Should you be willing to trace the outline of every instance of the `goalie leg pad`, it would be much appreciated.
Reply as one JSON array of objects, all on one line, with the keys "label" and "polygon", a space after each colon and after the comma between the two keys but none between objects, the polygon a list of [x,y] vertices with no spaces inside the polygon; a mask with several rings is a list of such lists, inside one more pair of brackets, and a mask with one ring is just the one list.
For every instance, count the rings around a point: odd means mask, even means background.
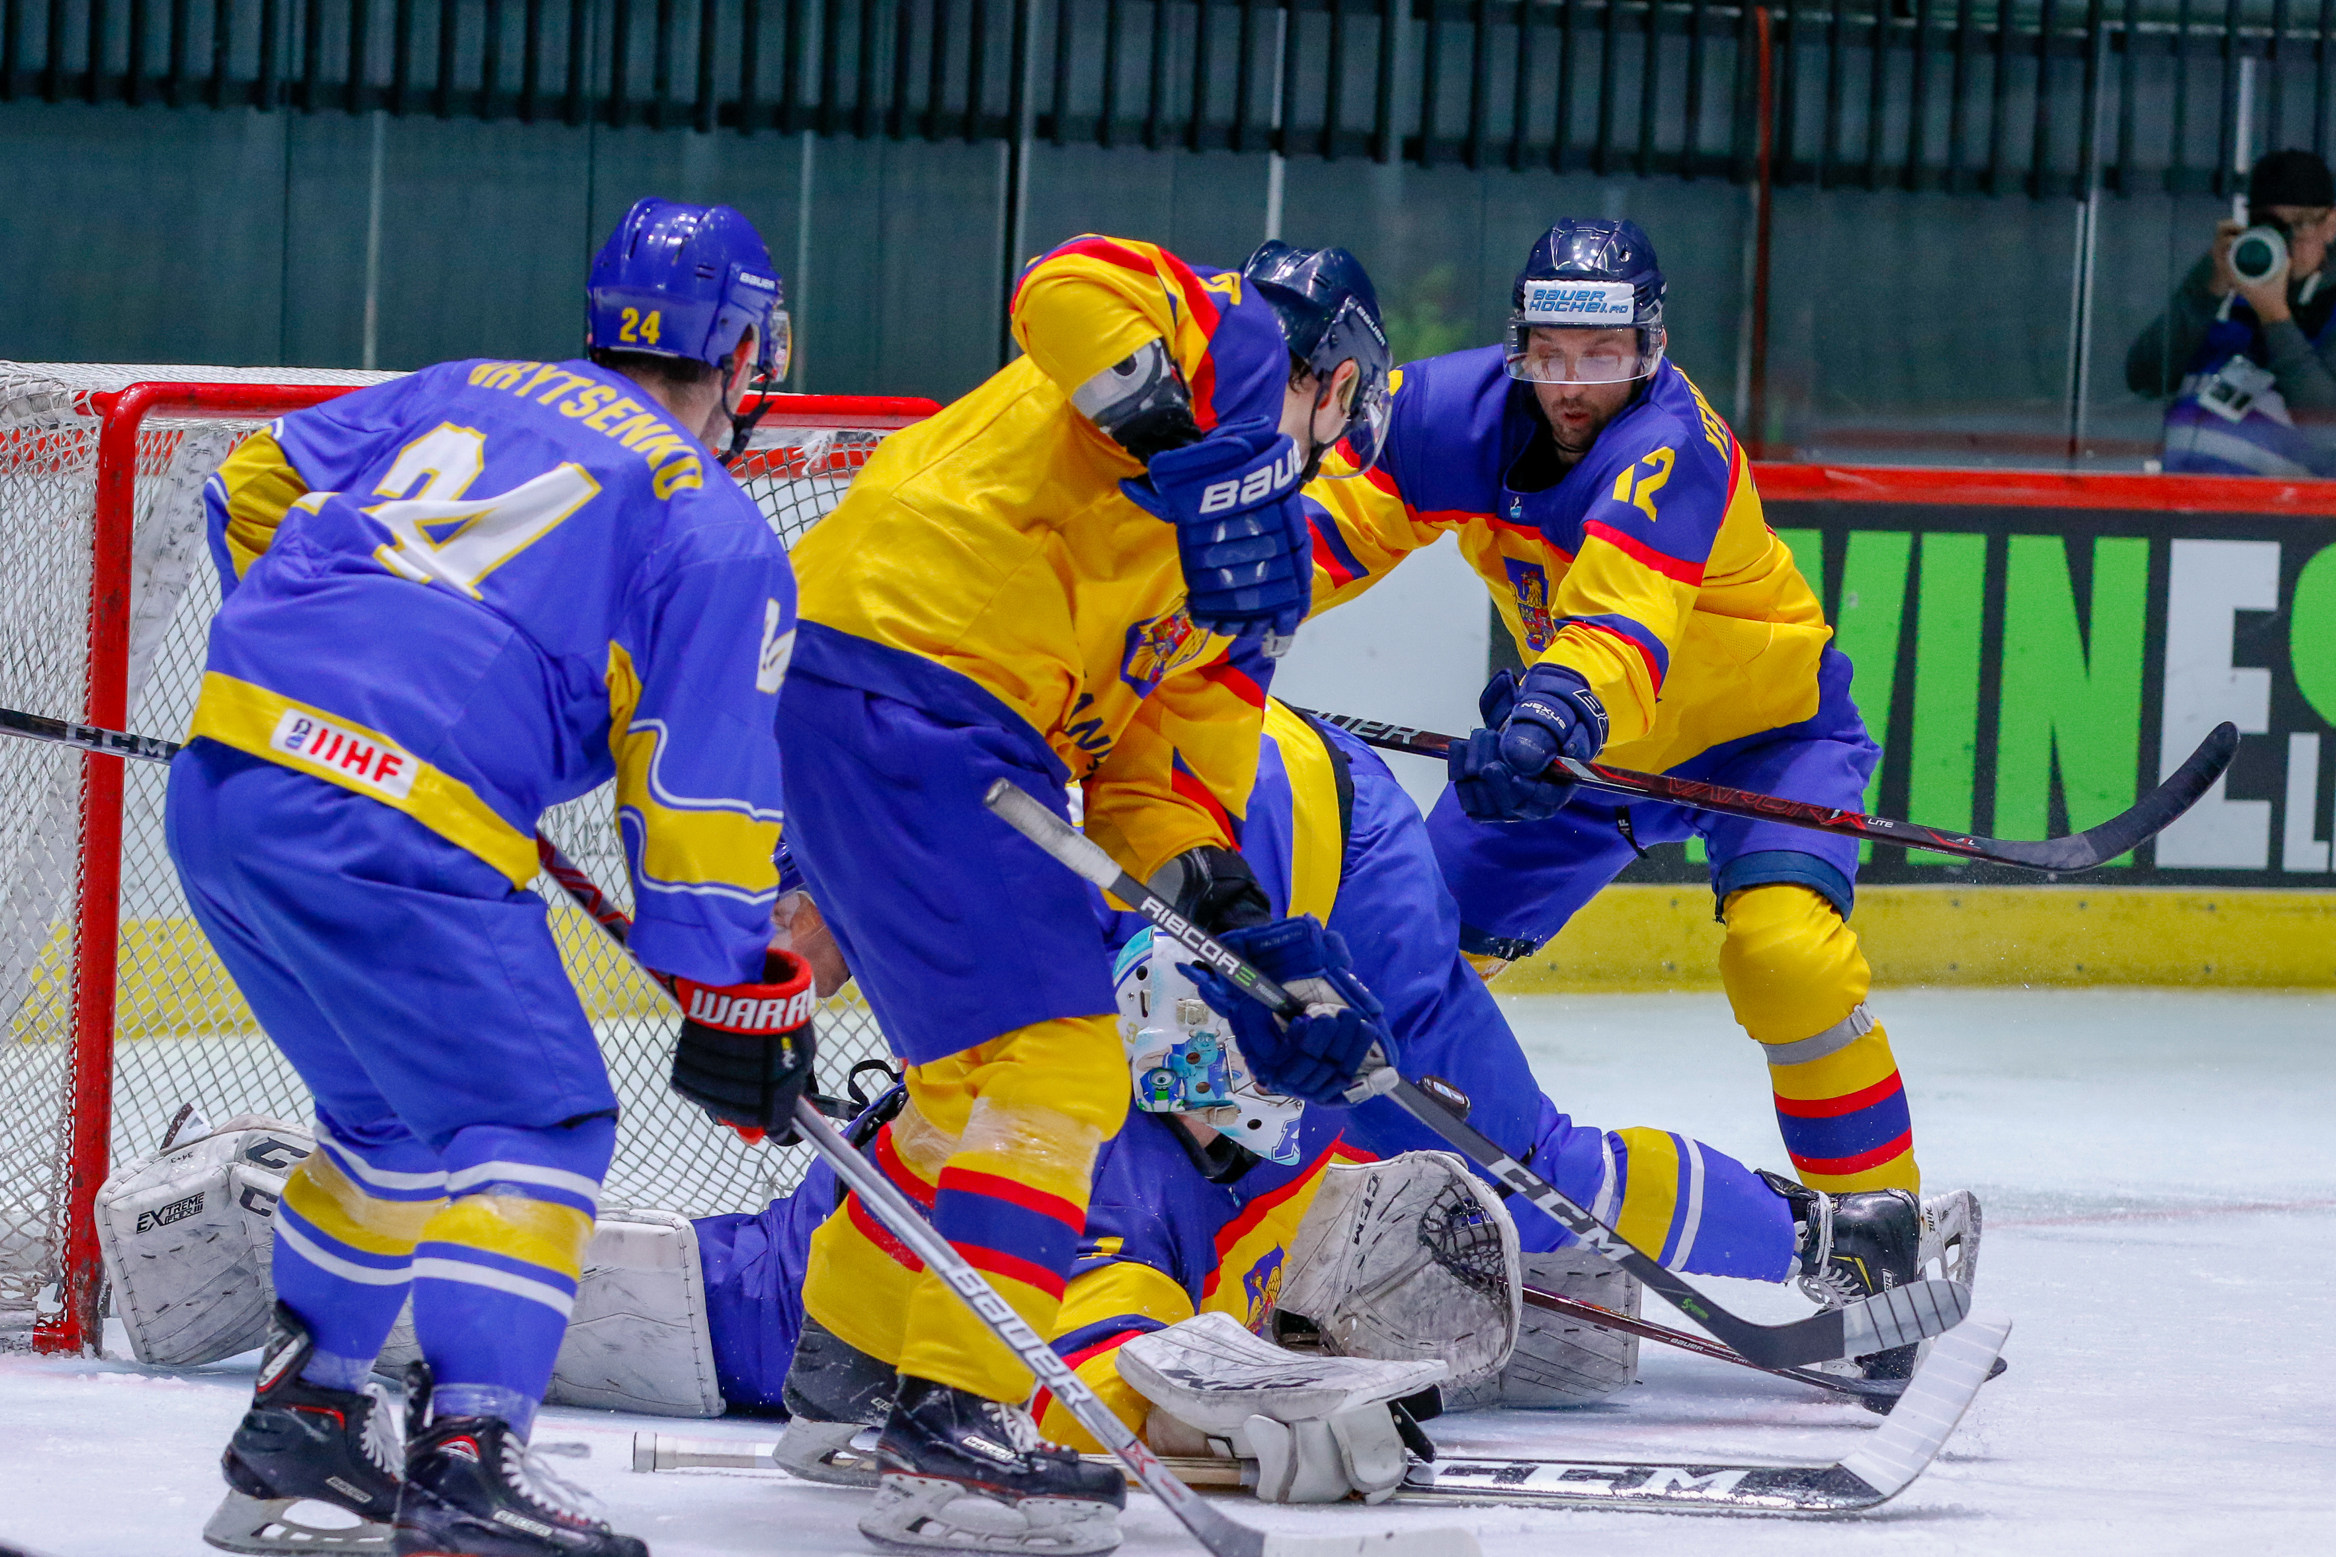
[{"label": "goalie leg pad", "polygon": [[723,1413],[695,1229],[688,1219],[672,1212],[643,1209],[603,1213],[587,1249],[571,1315],[545,1399],[556,1403],[670,1416],[713,1417]]},{"label": "goalie leg pad", "polygon": [[[1606,1399],[1636,1381],[1639,1338],[1546,1310],[1528,1308],[1515,1351],[1497,1378],[1497,1398],[1470,1403],[1528,1409],[1580,1406]],[[1640,1312],[1641,1287],[1633,1277],[1586,1250],[1573,1249],[1525,1256],[1525,1280],[1532,1286],[1634,1317]]]},{"label": "goalie leg pad", "polygon": [[274,1296],[271,1277],[274,1213],[290,1172],[315,1149],[308,1132],[275,1119],[244,1115],[218,1129],[126,1166],[101,1187],[96,1201],[98,1234],[105,1265],[134,1355],[149,1366],[194,1366],[251,1349],[266,1340]]},{"label": "goalie leg pad", "polygon": [[1464,1389],[1499,1373],[1515,1343],[1521,1318],[1518,1233],[1507,1210],[1455,1155],[1415,1151],[1382,1162],[1331,1165],[1291,1244],[1278,1310],[1311,1322],[1334,1355],[1395,1360],[1434,1358],[1449,1362],[1453,1388]]}]

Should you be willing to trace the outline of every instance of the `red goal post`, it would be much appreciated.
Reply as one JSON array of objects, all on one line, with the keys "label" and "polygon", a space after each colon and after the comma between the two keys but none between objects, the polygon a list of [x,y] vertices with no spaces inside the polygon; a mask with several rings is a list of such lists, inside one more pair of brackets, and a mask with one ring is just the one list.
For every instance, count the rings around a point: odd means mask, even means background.
[{"label": "red goal post", "polygon": [[[308,1097],[257,1028],[189,919],[160,839],[161,769],[9,739],[0,743],[0,1140],[0,1341],[25,1334],[40,1351],[83,1352],[99,1344],[103,1274],[92,1208],[111,1169],[157,1148],[168,1120],[185,1104],[217,1122],[244,1112],[305,1120]],[[0,363],[0,705],[168,738],[183,736],[217,592],[200,527],[200,485],[240,435],[272,419],[396,375],[329,371]],[[750,1148],[694,1117],[663,1089],[671,1022],[652,992],[579,914],[557,903],[554,929],[601,1037],[626,1110],[607,1199],[702,1214],[751,1209],[801,1175],[804,1154]],[[773,395],[737,476],[788,544],[829,510],[882,437],[939,409],[920,398]],[[630,898],[605,790],[546,813],[544,828],[621,900]],[[823,1013],[823,1072],[883,1052],[873,1021],[848,990]]]}]

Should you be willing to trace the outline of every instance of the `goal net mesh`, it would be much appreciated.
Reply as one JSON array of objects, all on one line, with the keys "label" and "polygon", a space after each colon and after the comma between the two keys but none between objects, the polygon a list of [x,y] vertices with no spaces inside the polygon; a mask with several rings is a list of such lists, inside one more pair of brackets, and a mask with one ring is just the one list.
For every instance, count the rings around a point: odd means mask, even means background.
[{"label": "goal net mesh", "polygon": [[[0,1333],[21,1333],[57,1295],[72,1095],[74,912],[86,855],[81,836],[81,754],[62,746],[0,736]],[[113,1168],[155,1151],[182,1105],[217,1123],[244,1112],[311,1122],[309,1094],[252,1017],[190,915],[162,840],[163,765],[126,762],[110,1154]],[[102,419],[88,396],[145,380],[363,386],[395,375],[282,369],[0,363],[0,706],[51,717],[85,719],[91,559]],[[564,960],[598,1033],[623,1109],[604,1205],[662,1207],[696,1215],[755,1210],[801,1178],[809,1149],[750,1146],[671,1094],[666,1081],[678,1018],[617,947],[546,878],[538,880]],[[139,734],[181,738],[194,710],[209,621],[221,598],[204,539],[200,486],[239,438],[285,406],[239,420],[149,415],[137,440],[127,725]],[[830,509],[898,416],[856,419],[849,401],[822,399],[816,425],[764,425],[736,475],[788,545]],[[629,911],[631,894],[608,787],[545,813],[540,828]],[[837,1091],[854,1062],[886,1054],[867,1007],[849,987],[821,1011],[821,1084]]]}]

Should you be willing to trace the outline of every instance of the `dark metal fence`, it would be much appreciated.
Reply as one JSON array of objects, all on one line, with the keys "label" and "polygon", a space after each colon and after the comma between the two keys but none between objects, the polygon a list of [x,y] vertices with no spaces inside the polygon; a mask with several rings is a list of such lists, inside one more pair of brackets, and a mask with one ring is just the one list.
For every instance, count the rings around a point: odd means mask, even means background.
[{"label": "dark metal fence", "polygon": [[[1075,143],[1645,176],[1749,179],[1757,146],[1759,29],[1751,8],[1702,0],[293,0],[0,0],[0,99],[362,113],[903,139]],[[2333,0],[1835,0],[1770,6],[1777,182],[2038,195],[2084,190],[2227,192],[2240,144],[2331,146]]]}]

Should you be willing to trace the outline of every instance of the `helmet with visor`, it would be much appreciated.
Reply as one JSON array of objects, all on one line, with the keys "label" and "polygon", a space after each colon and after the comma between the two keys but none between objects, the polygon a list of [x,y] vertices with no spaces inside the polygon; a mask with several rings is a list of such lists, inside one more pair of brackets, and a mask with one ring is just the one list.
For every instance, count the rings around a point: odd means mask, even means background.
[{"label": "helmet with visor", "polygon": [[1516,281],[1504,343],[1504,360],[1509,377],[1532,382],[1568,384],[1620,383],[1649,378],[1661,364],[1666,342],[1662,311],[1666,285],[1649,238],[1635,223],[1625,220],[1564,219],[1539,239]]},{"label": "helmet with visor", "polygon": [[1373,285],[1357,258],[1344,248],[1305,250],[1271,239],[1259,247],[1243,266],[1243,275],[1275,311],[1291,354],[1306,365],[1317,381],[1317,407],[1325,406],[1336,389],[1337,370],[1351,360],[1357,369],[1344,425],[1336,441],[1346,444],[1352,468],[1333,473],[1343,478],[1362,475],[1376,465],[1383,447],[1389,418],[1388,388],[1393,359]]}]

